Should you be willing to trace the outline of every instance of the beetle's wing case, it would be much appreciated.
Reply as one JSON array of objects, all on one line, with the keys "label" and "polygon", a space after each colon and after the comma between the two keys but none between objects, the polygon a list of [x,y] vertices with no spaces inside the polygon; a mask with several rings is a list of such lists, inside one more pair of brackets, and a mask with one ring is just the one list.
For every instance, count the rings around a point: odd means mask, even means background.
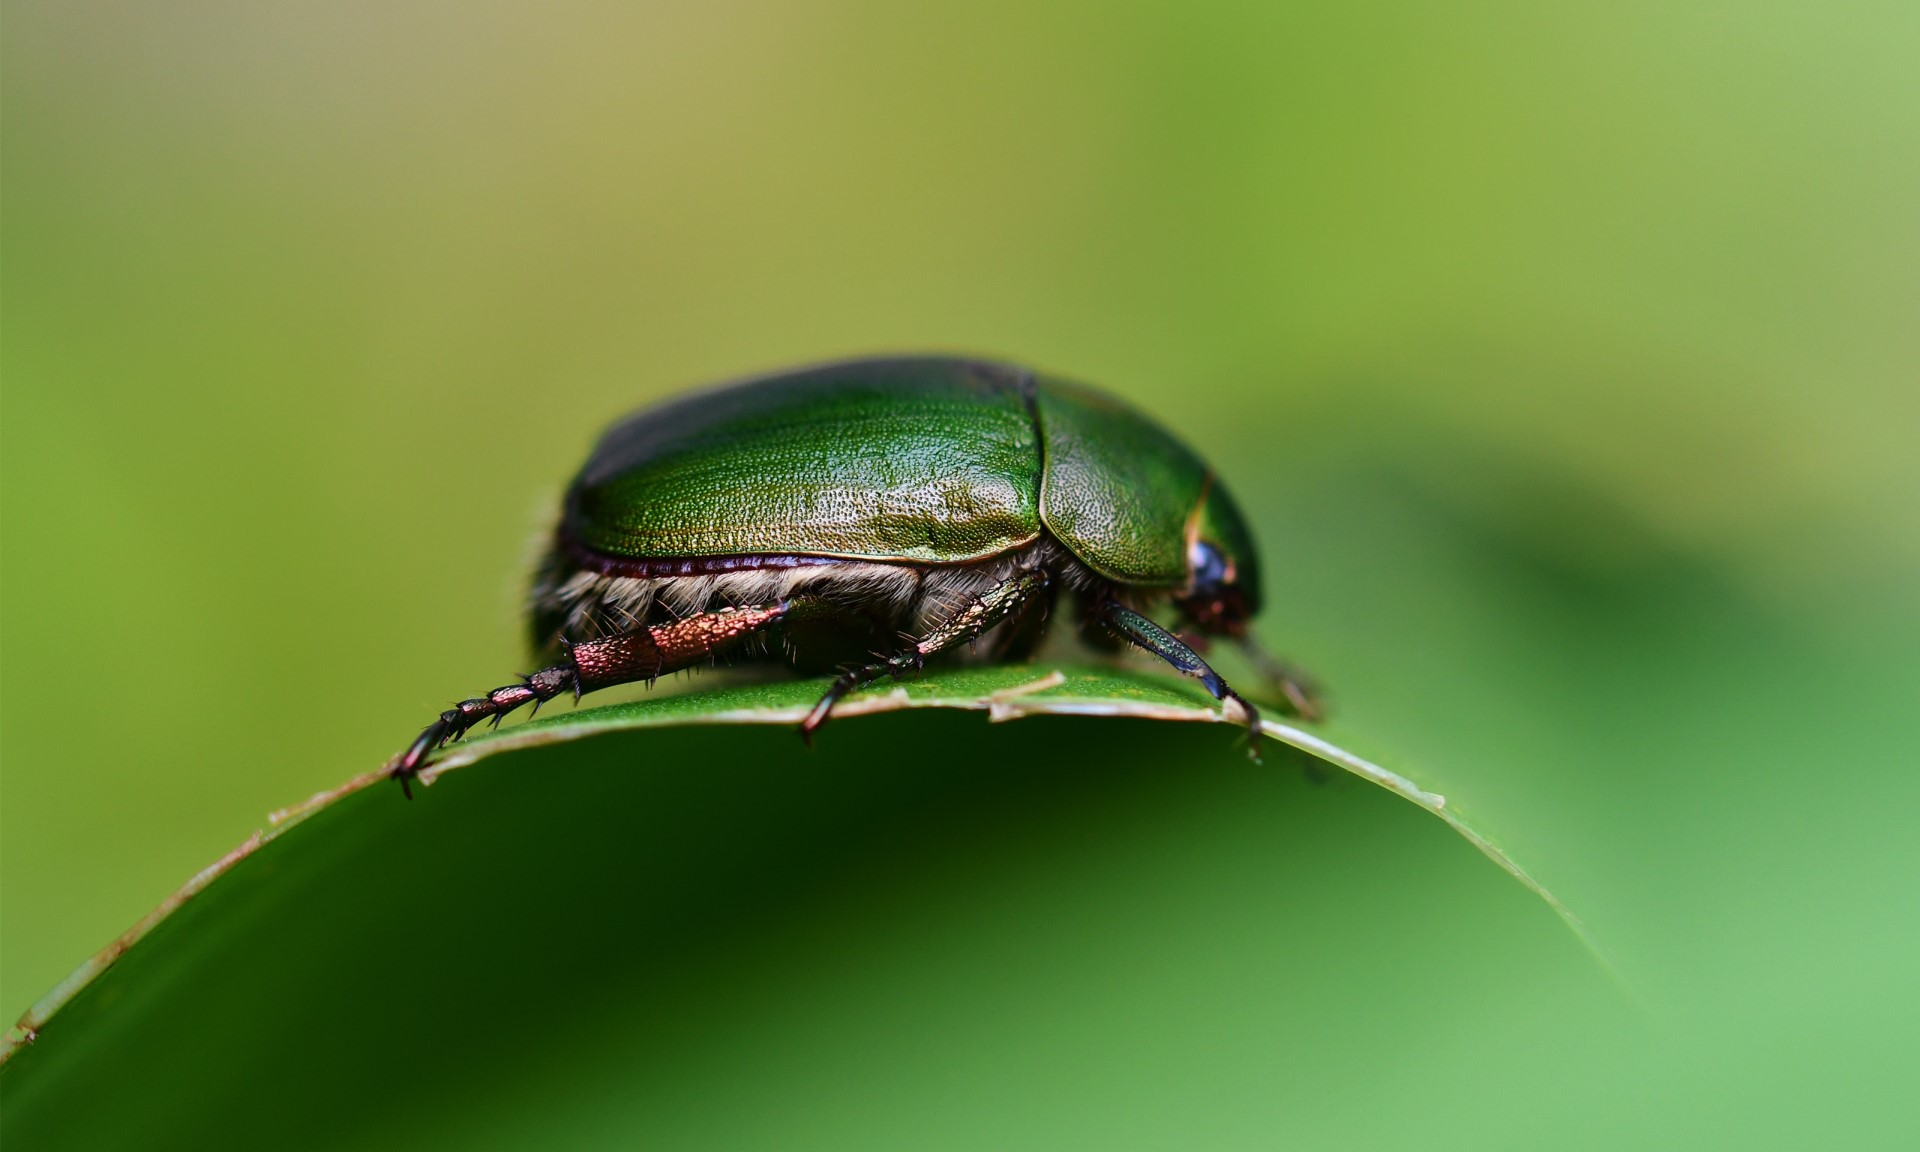
[{"label": "beetle's wing case", "polygon": [[772,376],[693,395],[628,416],[606,433],[569,493],[563,525],[576,544],[609,556],[631,558],[797,555],[952,564],[1004,553],[1038,539],[1040,450],[1023,371],[995,364],[946,357],[850,362]]},{"label": "beetle's wing case", "polygon": [[1047,529],[1096,573],[1124,584],[1176,587],[1186,582],[1188,533],[1208,484],[1205,463],[1155,422],[1112,396],[1063,381],[1043,377],[1037,383],[1035,403],[1043,442],[1044,468],[1040,512]]}]

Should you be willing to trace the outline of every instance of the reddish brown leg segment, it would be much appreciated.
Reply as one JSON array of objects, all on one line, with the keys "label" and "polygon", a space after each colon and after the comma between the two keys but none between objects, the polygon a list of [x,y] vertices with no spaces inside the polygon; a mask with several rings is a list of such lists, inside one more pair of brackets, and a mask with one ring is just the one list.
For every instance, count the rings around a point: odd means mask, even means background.
[{"label": "reddish brown leg segment", "polygon": [[583,693],[619,684],[653,680],[662,675],[691,666],[788,617],[803,602],[786,599],[766,605],[720,609],[673,622],[569,646],[561,663],[525,676],[521,683],[498,688],[481,697],[468,699],[439,715],[395,762],[390,771],[410,798],[410,780],[430,753],[485,720],[497,723],[504,715],[526,704],[537,705],[570,690],[576,698]]},{"label": "reddish brown leg segment", "polygon": [[792,611],[795,602],[786,599],[769,605],[719,609],[677,621],[572,646],[567,654],[577,675],[576,692],[582,693],[605,687],[642,680],[651,681],[664,674],[686,668],[783,619]]}]

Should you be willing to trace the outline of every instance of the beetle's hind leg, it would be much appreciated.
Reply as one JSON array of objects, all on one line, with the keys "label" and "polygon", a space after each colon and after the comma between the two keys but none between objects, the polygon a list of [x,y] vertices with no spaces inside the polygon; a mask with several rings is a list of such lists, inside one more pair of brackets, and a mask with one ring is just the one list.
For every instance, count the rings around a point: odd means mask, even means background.
[{"label": "beetle's hind leg", "polygon": [[835,704],[854,689],[889,675],[897,678],[919,670],[927,659],[974,639],[1020,612],[1048,592],[1052,579],[1044,568],[1017,572],[966,603],[948,619],[932,628],[926,635],[895,654],[840,673],[800,725],[801,736],[810,742],[814,732],[825,722]]},{"label": "beetle's hind leg", "polygon": [[526,704],[540,704],[570,690],[575,696],[623,683],[651,681],[664,674],[683,669],[803,611],[815,603],[810,597],[796,597],[758,606],[722,608],[656,626],[642,627],[602,639],[565,646],[561,662],[523,677],[521,683],[498,688],[481,697],[470,698],[440,714],[392,764],[388,774],[400,780],[404,791],[411,798],[410,782],[430,753],[484,721],[498,722],[500,718]]},{"label": "beetle's hind leg", "polygon": [[1201,682],[1215,699],[1224,702],[1231,700],[1242,709],[1249,732],[1249,755],[1258,763],[1262,729],[1257,709],[1223,680],[1192,647],[1145,616],[1113,600],[1105,600],[1095,606],[1092,618],[1125,640],[1163,659],[1176,670]]},{"label": "beetle's hind leg", "polygon": [[399,780],[408,799],[412,799],[411,780],[431,752],[466,733],[470,728],[490,719],[495,723],[509,712],[530,703],[536,706],[568,690],[580,692],[577,669],[572,665],[570,652],[568,661],[523,676],[521,683],[497,688],[482,696],[465,700],[440,714],[390,765],[388,775]]}]

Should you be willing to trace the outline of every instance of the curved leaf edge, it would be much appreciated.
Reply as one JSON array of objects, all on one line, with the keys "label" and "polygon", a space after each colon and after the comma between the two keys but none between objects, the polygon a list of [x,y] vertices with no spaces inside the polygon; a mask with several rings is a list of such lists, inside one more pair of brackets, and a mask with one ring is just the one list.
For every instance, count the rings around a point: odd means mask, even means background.
[{"label": "curved leaf edge", "polygon": [[[850,696],[834,708],[834,722],[867,715],[926,708],[984,711],[996,723],[1043,715],[1114,717],[1183,722],[1239,723],[1241,718],[1185,684],[1121,670],[1061,667],[1036,676],[1031,668],[999,667],[953,671]],[[819,695],[821,681],[785,681],[772,684],[737,686],[591,708],[527,722],[447,747],[420,774],[418,783],[430,787],[440,775],[516,750],[565,743],[601,734],[655,727],[703,725],[798,725]],[[360,791],[389,781],[390,763],[268,815],[266,825],[199,872],[34,1003],[0,1039],[0,1067],[39,1037],[54,1016],[170,915],[250,855],[315,814]],[[1431,812],[1547,904],[1611,974],[1614,964],[1583,921],[1494,841],[1451,810],[1445,797],[1301,728],[1262,717],[1263,735],[1319,758]],[[713,707],[721,699],[734,706]]]}]

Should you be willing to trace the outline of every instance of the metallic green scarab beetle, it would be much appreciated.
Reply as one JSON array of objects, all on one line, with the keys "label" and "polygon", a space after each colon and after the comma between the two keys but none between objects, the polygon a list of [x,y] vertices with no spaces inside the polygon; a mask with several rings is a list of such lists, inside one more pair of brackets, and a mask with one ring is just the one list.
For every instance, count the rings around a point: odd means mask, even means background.
[{"label": "metallic green scarab beetle", "polygon": [[[840,671],[801,727],[809,737],[845,693],[884,676],[906,675],[938,656],[1014,661],[1031,654],[1063,592],[1076,603],[1083,636],[1100,648],[1139,645],[1242,709],[1257,740],[1257,714],[1195,651],[1209,636],[1239,640],[1298,713],[1316,708],[1304,680],[1252,648],[1246,625],[1260,607],[1259,566],[1247,524],[1223,486],[1194,454],[1144,415],[1095,390],[996,362],[930,357],[853,361],[773,375],[694,394],[638,412],[608,429],[574,482],[530,596],[532,639],[551,665],[442,713],[393,764],[404,783],[434,748],[516,708],[725,659],[776,662],[800,672]],[[1186,640],[1148,615],[1170,602]]]}]

